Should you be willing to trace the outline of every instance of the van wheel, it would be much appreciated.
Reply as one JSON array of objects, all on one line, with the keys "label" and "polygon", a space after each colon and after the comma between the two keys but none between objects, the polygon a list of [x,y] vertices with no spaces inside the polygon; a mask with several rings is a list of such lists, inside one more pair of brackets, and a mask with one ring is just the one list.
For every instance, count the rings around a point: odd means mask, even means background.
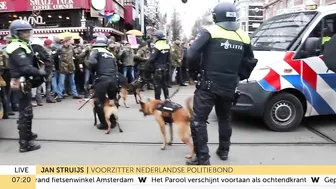
[{"label": "van wheel", "polygon": [[299,99],[295,96],[289,93],[280,93],[270,99],[266,105],[264,114],[263,118],[264,122],[269,129],[273,131],[280,132],[286,132],[294,130],[298,127],[302,120],[304,112],[303,111],[303,107]]}]

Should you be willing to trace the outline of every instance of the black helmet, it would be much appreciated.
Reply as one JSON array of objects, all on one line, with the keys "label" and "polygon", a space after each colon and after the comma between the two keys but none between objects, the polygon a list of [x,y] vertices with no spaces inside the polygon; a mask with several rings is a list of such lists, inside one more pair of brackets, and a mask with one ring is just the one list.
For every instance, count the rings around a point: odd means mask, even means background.
[{"label": "black helmet", "polygon": [[17,38],[19,37],[19,32],[22,31],[29,31],[33,30],[32,26],[26,21],[19,19],[12,21],[9,27],[10,32],[12,37]]},{"label": "black helmet", "polygon": [[160,40],[165,39],[165,36],[162,31],[160,31],[158,30],[154,32],[154,36],[155,36]]},{"label": "black helmet", "polygon": [[107,47],[108,45],[108,39],[105,35],[101,34],[99,35],[98,35],[95,42],[93,46],[98,47]]},{"label": "black helmet", "polygon": [[237,18],[237,11],[236,7],[233,3],[227,2],[224,2],[220,3],[214,8],[213,13],[213,18],[215,23],[219,25],[225,29],[230,30],[237,30],[239,27],[238,23],[236,22]]}]

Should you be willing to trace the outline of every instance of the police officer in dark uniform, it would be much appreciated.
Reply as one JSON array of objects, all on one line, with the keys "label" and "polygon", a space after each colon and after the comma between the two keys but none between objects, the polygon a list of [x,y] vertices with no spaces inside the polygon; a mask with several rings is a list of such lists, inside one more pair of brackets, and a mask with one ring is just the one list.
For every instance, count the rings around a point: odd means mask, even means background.
[{"label": "police officer in dark uniform", "polygon": [[155,46],[152,52],[150,59],[148,60],[148,64],[154,72],[154,81],[155,99],[159,100],[161,96],[161,89],[163,89],[163,91],[165,99],[169,99],[168,81],[169,73],[170,50],[170,46],[166,43],[164,34],[160,31],[156,31],[154,34],[154,42],[155,40],[154,46]]},{"label": "police officer in dark uniform", "polygon": [[[118,83],[117,76],[118,76],[116,59],[111,52],[107,50],[108,44],[108,40],[105,35],[101,35],[96,38],[95,44],[92,45],[92,48],[88,62],[89,62],[89,67],[90,71],[94,74],[94,89],[95,93],[94,95],[99,101],[99,107],[103,108],[103,104],[107,94],[109,99],[116,100],[116,98],[118,87]],[[102,129],[106,125],[104,117],[105,116],[100,114],[102,113],[98,113],[98,117],[101,123],[101,125],[97,127]]]},{"label": "police officer in dark uniform", "polygon": [[33,116],[32,103],[32,81],[39,77],[47,75],[43,69],[40,70],[33,66],[34,64],[34,54],[32,49],[29,44],[29,39],[31,34],[32,26],[28,22],[21,20],[14,20],[11,24],[9,28],[12,38],[6,48],[6,51],[8,55],[8,64],[10,72],[12,78],[11,85],[13,89],[19,89],[19,115],[18,124],[19,136],[20,152],[24,152],[33,151],[39,149],[40,145],[34,143],[31,141],[37,138],[36,134],[32,132],[32,120]]},{"label": "police officer in dark uniform", "polygon": [[193,107],[194,113],[191,123],[191,129],[195,152],[196,156],[186,162],[189,165],[210,165],[209,149],[207,145],[208,140],[207,127],[207,121],[208,117],[214,105],[217,114],[219,127],[219,146],[216,152],[220,159],[227,160],[230,146],[230,141],[232,130],[230,119],[230,112],[239,78],[239,69],[241,63],[244,58],[254,58],[248,34],[241,30],[236,20],[236,8],[232,3],[224,2],[219,4],[214,8],[213,17],[215,24],[206,28],[200,32],[199,36],[188,50],[187,57],[190,61],[196,58],[198,54],[202,54],[201,73],[194,96],[194,103]]}]

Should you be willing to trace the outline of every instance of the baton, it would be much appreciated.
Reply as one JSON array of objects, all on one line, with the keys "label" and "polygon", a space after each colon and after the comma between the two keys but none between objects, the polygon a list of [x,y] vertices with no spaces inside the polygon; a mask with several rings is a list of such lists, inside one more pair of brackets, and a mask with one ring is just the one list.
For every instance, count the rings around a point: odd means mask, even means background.
[{"label": "baton", "polygon": [[169,98],[170,99],[176,95],[178,93],[182,86],[179,86]]},{"label": "baton", "polygon": [[79,108],[78,110],[81,110],[90,100],[94,98],[94,94],[92,94],[90,98],[88,100],[87,99],[85,103],[82,103],[84,104],[80,107]]}]

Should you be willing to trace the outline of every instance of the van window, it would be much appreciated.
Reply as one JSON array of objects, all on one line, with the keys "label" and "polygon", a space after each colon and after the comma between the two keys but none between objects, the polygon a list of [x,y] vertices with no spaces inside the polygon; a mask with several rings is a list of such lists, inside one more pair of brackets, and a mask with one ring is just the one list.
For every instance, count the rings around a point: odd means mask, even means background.
[{"label": "van window", "polygon": [[[324,45],[329,41],[334,34],[336,34],[336,14],[332,14],[325,17],[318,23],[309,35],[309,37],[315,37],[320,39],[319,45],[317,50],[317,54],[315,55],[309,55],[305,53],[304,52],[303,54],[304,50],[297,54],[296,58],[305,58],[318,55],[319,52],[320,56],[322,54],[324,49]],[[304,47],[305,46],[302,46],[302,50]]]},{"label": "van window", "polygon": [[251,42],[255,50],[271,50],[286,51],[295,39],[297,39],[299,34],[304,30],[313,18],[316,13],[315,11],[310,11],[308,12],[300,12],[287,14],[276,16],[268,20],[261,25],[253,34],[251,38]]}]

